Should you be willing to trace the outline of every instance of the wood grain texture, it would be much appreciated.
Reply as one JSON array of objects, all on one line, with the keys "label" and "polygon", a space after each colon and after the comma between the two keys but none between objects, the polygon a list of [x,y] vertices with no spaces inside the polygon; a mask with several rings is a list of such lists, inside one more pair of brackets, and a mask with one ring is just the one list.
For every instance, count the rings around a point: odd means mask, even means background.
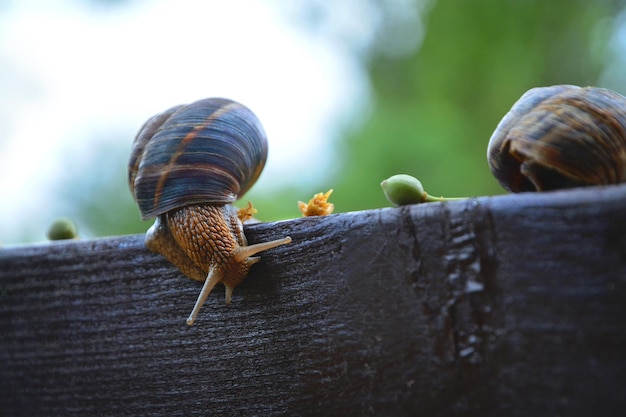
[{"label": "wood grain texture", "polygon": [[0,249],[0,415],[327,415],[428,416],[451,415],[621,415],[626,399],[626,185],[551,193],[485,197],[447,203],[431,203],[253,225],[245,229],[251,243],[291,235],[294,243],[265,252],[245,283],[236,289],[231,306],[226,306],[221,285],[209,298],[193,327],[184,325],[202,284],[185,278],[161,257],[146,250],[141,235]]}]

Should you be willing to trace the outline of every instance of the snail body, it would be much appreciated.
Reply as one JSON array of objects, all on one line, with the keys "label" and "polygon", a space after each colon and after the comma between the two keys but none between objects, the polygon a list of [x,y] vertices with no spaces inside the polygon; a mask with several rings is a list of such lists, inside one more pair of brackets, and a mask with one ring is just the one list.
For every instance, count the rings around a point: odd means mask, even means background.
[{"label": "snail body", "polygon": [[490,139],[487,154],[489,165],[492,172],[504,188],[511,192],[540,191],[591,185],[604,185],[626,182],[626,98],[610,90],[599,88],[568,85],[556,85],[531,89],[522,96],[500,122]]},{"label": "snail body", "polygon": [[292,241],[289,237],[248,246],[237,210],[231,204],[248,191],[258,178],[266,161],[268,149],[266,137],[260,122],[247,107],[228,99],[213,98],[176,106],[149,119],[141,128],[134,141],[129,162],[129,187],[139,207],[141,219],[157,218],[146,234],[146,247],[164,256],[186,276],[205,283],[187,323],[192,325],[200,308],[216,284],[223,283],[226,288],[226,304],[230,303],[233,289],[245,279],[251,266],[261,259],[254,254]]}]

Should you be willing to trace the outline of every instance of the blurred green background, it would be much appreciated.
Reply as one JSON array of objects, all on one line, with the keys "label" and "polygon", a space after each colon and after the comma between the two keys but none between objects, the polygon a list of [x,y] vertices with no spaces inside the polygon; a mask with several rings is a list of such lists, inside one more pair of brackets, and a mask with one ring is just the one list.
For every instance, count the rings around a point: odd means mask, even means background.
[{"label": "blurred green background", "polygon": [[[252,201],[259,211],[259,218],[266,221],[299,217],[296,201],[307,201],[314,193],[334,188],[332,199],[336,213],[389,206],[379,186],[382,179],[397,173],[406,173],[419,177],[429,194],[453,197],[503,194],[503,190],[492,176],[486,163],[486,146],[492,131],[514,102],[529,88],[555,84],[599,85],[626,94],[626,7],[624,1],[590,0],[412,0],[418,13],[405,15],[397,14],[398,1],[372,1],[353,1],[355,7],[374,8],[382,23],[367,47],[350,49],[366,71],[370,94],[368,103],[354,103],[362,111],[346,120],[337,121],[340,132],[328,156],[333,168],[318,182],[272,190],[254,188],[244,199]],[[105,142],[85,157],[85,170],[79,178],[69,173],[59,180],[58,197],[71,202],[72,212],[59,212],[57,216],[69,216],[77,220],[83,237],[145,232],[151,222],[141,222],[126,183],[126,163],[131,140],[125,148]],[[324,21],[332,17],[333,9],[329,2],[312,0],[295,2],[285,16],[302,30],[324,32]],[[317,178],[314,163],[293,176]],[[108,12],[113,13],[127,2],[118,0]],[[28,234],[21,237],[25,241],[41,238]]]}]

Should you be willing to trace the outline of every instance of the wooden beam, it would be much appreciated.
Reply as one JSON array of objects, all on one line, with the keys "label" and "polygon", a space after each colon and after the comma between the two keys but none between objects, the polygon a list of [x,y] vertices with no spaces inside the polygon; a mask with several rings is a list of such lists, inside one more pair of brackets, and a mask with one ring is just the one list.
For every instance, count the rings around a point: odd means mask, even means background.
[{"label": "wooden beam", "polygon": [[163,258],[144,249],[143,235],[0,248],[0,415],[321,415],[334,416],[357,415],[485,415],[617,415],[626,404],[626,185],[551,193],[484,197],[448,203],[431,203],[253,225],[245,229],[251,243],[291,235],[293,243],[264,253],[244,284],[236,289],[231,306],[225,306],[222,286],[211,295],[193,327],[184,325],[202,284],[185,278]]}]

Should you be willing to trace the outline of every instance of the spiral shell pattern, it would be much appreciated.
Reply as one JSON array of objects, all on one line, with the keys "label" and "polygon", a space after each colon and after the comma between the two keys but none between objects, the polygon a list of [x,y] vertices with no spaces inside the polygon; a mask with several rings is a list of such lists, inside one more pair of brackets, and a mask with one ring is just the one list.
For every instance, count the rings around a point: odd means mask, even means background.
[{"label": "spiral shell pattern", "polygon": [[179,105],[153,117],[144,124],[134,140],[129,161],[129,187],[139,207],[142,219],[148,219],[183,206],[205,203],[219,205],[232,203],[245,194],[258,178],[266,162],[268,149],[266,135],[258,118],[246,107],[232,100],[220,98],[208,98],[186,105]]},{"label": "spiral shell pattern", "polygon": [[626,98],[615,92],[601,88],[557,85],[531,89],[522,96],[498,125],[489,142],[487,154],[489,165],[494,175],[505,189],[513,192],[530,191],[539,191],[590,185],[602,185],[626,182]]}]

